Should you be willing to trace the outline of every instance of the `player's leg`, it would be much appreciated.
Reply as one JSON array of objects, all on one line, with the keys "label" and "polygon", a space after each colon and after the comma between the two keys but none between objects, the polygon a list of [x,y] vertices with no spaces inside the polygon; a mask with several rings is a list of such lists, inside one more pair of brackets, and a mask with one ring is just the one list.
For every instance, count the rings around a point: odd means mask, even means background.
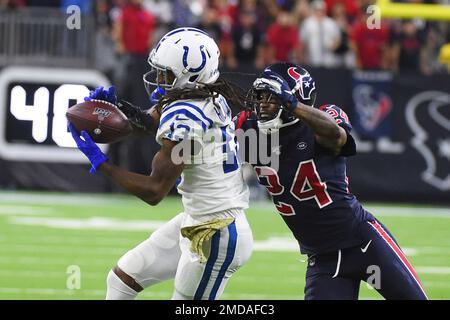
[{"label": "player's leg", "polygon": [[141,290],[152,285],[168,279],[175,278],[176,270],[181,255],[181,251],[179,247],[179,238],[181,222],[185,213],[181,213],[158,229],[147,239],[129,251],[119,259],[117,266],[109,272],[107,279],[107,292],[106,299],[110,300],[125,300],[134,299]]},{"label": "player's leg", "polygon": [[305,300],[354,300],[358,299],[360,280],[343,276],[342,261],[344,259],[345,251],[340,250],[327,254],[316,255],[309,257],[306,275],[305,294]]},{"label": "player's leg", "polygon": [[[362,233],[366,239],[367,244],[362,249],[361,255],[364,256],[367,267],[372,266],[372,273],[365,279],[370,279],[369,284],[376,283],[375,288],[385,299],[408,299],[417,300],[428,299],[421,283],[415,271],[403,252],[393,237],[383,224],[376,220],[364,222],[362,229]],[[379,283],[376,282],[376,273],[379,269]]]},{"label": "player's leg", "polygon": [[175,290],[172,299],[177,300],[211,300],[218,299],[221,295],[228,281],[234,272],[238,270],[249,258],[251,254],[253,245],[253,239],[251,230],[243,212],[236,217],[234,222],[227,227],[217,231],[207,243],[204,243],[207,259],[206,263],[200,263],[198,256],[190,251],[190,241],[182,237],[180,245],[182,252],[175,280]]}]

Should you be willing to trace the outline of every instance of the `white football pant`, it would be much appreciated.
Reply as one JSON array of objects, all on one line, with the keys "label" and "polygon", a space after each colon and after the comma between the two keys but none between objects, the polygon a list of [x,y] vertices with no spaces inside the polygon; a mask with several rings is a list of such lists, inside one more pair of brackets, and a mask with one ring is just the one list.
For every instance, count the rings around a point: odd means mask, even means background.
[{"label": "white football pant", "polygon": [[[141,287],[146,288],[165,280],[175,278],[174,292],[171,298],[177,300],[200,299],[206,300],[219,299],[231,275],[248,260],[252,252],[253,242],[252,232],[243,211],[233,209],[219,214],[210,219],[234,216],[235,220],[232,224],[216,232],[212,238],[203,244],[204,249],[207,259],[206,263],[200,263],[198,255],[190,252],[190,240],[181,236],[180,229],[185,226],[189,226],[205,222],[197,220],[185,213],[181,213],[159,228],[147,239],[121,257],[118,262],[118,267],[135,280]],[[107,299],[132,299],[138,294],[128,287],[111,271],[108,277],[108,286]]]}]

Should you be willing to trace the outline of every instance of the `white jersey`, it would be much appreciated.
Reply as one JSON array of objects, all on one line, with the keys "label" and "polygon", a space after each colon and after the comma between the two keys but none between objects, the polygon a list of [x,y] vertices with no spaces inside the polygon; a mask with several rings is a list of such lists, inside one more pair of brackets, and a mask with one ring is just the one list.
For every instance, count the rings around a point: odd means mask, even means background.
[{"label": "white jersey", "polygon": [[202,100],[180,100],[172,103],[163,109],[156,137],[156,141],[161,144],[163,139],[181,142],[174,149],[180,146],[191,147],[191,153],[183,149],[185,167],[181,176],[181,180],[177,184],[178,191],[182,196],[182,200],[185,212],[192,216],[204,216],[235,208],[240,209],[248,209],[249,195],[248,188],[244,180],[234,138],[234,124],[232,120],[231,111],[225,99],[220,95],[213,104],[212,99]]}]

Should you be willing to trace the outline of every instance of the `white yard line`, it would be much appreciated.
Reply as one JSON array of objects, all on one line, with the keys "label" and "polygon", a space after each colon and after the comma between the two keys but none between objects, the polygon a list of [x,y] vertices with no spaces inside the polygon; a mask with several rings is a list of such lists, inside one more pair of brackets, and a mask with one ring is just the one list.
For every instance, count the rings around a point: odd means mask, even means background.
[{"label": "white yard line", "polygon": [[37,207],[33,206],[5,205],[0,205],[0,215],[34,215],[53,214],[55,213],[55,209],[50,207]]},{"label": "white yard line", "polygon": [[[363,202],[363,207],[373,214],[378,217],[386,216],[401,217],[416,217],[420,218],[425,217],[431,217],[450,218],[450,207],[419,206],[403,207],[385,205],[369,204],[364,204]],[[271,202],[261,201],[259,202],[252,202],[250,205],[252,209],[260,210],[266,212],[271,212],[276,213],[274,206]]]},{"label": "white yard line", "polygon": [[[7,277],[33,278],[60,278],[67,279],[68,275],[65,269],[61,269],[61,271],[36,270],[21,270],[13,269],[15,270],[8,269],[10,270],[0,270],[0,276]],[[86,278],[93,279],[99,279],[106,278],[106,273],[96,272],[87,272],[82,269],[80,275],[82,279]]]},{"label": "white yard line", "polygon": [[145,231],[154,230],[166,223],[166,221],[146,220],[126,220],[114,218],[102,217],[92,217],[84,219],[66,218],[42,217],[17,217],[13,216],[8,219],[8,222],[12,224],[40,226],[62,229],[91,230],[103,230],[126,231]]},{"label": "white yard line", "polygon": [[445,281],[437,281],[429,280],[427,281],[421,281],[426,291],[427,288],[450,288],[450,283]]},{"label": "white yard line", "polygon": [[[27,244],[31,243],[38,244],[42,246],[90,246],[96,247],[99,246],[108,246],[113,247],[117,246],[124,247],[132,246],[136,245],[147,238],[145,235],[143,237],[136,240],[135,238],[128,240],[122,238],[118,238],[116,234],[115,235],[108,237],[105,236],[110,234],[106,232],[106,235],[101,234],[96,236],[90,234],[90,235],[85,237],[69,236],[32,236],[24,235],[20,237],[20,239],[15,240],[13,244]],[[8,236],[0,235],[0,243],[10,241]],[[150,235],[151,231],[147,234]]]},{"label": "white yard line", "polygon": [[0,192],[0,202],[27,204],[65,205],[82,206],[113,206],[122,205],[126,206],[140,202],[135,198],[121,195],[107,194],[92,195],[84,194],[57,194],[39,193],[5,192]]},{"label": "white yard line", "polygon": [[446,218],[450,218],[450,208],[440,207],[398,207],[380,206],[376,206],[368,205],[364,207],[370,212],[377,217],[387,216],[398,217],[424,218],[431,217]]},{"label": "white yard line", "polygon": [[78,265],[101,266],[106,266],[116,263],[115,259],[103,259],[97,258],[93,259],[88,257],[79,258],[74,256],[74,257],[67,256],[66,259],[55,257],[44,256],[39,258],[35,257],[6,257],[0,256],[0,265],[10,264],[17,265],[28,265],[33,266],[48,265],[52,266],[57,265],[62,265],[66,267],[69,265]]},{"label": "white yard line", "polygon": [[23,245],[9,244],[7,246],[0,248],[0,252],[4,253],[9,252],[17,253],[18,252],[22,253],[43,254],[50,254],[55,255],[66,254],[75,256],[76,255],[99,255],[103,256],[120,255],[125,253],[129,248],[99,247],[90,248],[92,247],[66,248],[64,246],[56,247],[48,247],[40,245],[27,244]]},{"label": "white yard line", "polygon": [[252,248],[256,251],[276,251],[299,252],[299,245],[297,241],[291,237],[270,237],[266,240],[255,240]]},{"label": "white yard line", "polygon": [[415,268],[414,268],[416,272],[420,273],[429,274],[450,274],[450,267],[431,266],[419,266]]},{"label": "white yard line", "polygon": [[450,246],[428,246],[424,247],[415,247],[415,250],[417,250],[418,254],[423,255],[450,255]]}]

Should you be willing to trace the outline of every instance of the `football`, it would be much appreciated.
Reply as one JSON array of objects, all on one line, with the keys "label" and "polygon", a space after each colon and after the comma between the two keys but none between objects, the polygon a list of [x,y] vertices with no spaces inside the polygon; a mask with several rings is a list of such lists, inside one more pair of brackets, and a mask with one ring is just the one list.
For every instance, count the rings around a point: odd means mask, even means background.
[{"label": "football", "polygon": [[88,132],[92,139],[98,143],[111,143],[119,141],[130,134],[133,130],[131,124],[123,112],[119,110],[116,106],[109,102],[98,100],[93,100],[91,101],[86,101],[75,105],[69,108],[66,113],[67,118],[79,132],[84,131]]}]

